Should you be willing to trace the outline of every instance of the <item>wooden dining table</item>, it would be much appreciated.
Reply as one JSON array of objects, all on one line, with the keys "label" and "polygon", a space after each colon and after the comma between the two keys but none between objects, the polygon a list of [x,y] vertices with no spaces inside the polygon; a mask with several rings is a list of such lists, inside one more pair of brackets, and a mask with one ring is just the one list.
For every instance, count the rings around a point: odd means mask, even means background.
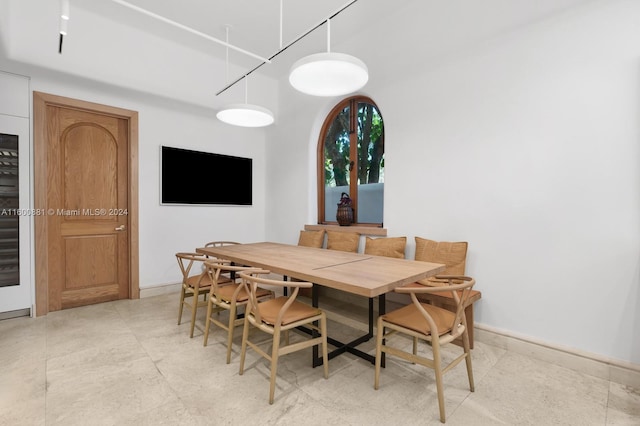
[{"label": "wooden dining table", "polygon": [[[378,315],[384,314],[386,302],[385,295],[400,286],[437,274],[445,269],[445,265],[434,263],[315,248],[270,242],[257,242],[259,243],[240,244],[218,247],[209,247],[195,249],[199,253],[231,261],[237,264],[263,268],[280,275],[314,283],[312,291],[312,303],[315,308],[319,306],[318,285],[369,298],[369,328],[368,333],[350,342],[344,343],[328,337],[329,343],[337,348],[328,355],[330,359],[344,352],[348,352],[374,363],[376,358],[356,348],[373,337],[374,315],[373,299],[378,297]],[[318,354],[315,346],[313,357],[313,366],[321,365],[322,359]]]}]

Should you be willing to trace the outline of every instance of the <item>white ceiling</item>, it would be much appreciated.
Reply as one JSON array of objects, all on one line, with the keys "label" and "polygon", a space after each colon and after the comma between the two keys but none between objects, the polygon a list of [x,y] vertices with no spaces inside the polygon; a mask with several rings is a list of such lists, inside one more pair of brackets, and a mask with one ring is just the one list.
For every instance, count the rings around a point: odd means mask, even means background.
[{"label": "white ceiling", "polygon": [[[214,93],[262,62],[230,50],[230,71],[227,79],[225,68],[225,47],[130,9],[111,0],[71,0],[71,18],[62,56],[58,54],[59,0],[0,0],[0,15],[7,13],[9,17],[0,18],[0,60],[4,55],[9,60],[126,88],[130,88],[213,108],[220,107]],[[401,60],[404,67],[438,59],[447,54],[505,34],[581,3],[594,0],[359,0],[333,19],[331,26],[332,45],[336,50],[358,56],[368,64],[373,74],[386,57]],[[127,2],[216,38],[225,40],[225,26],[230,24],[230,43],[261,56],[270,57],[279,50],[280,0],[126,0]],[[352,1],[346,0],[283,0],[283,44],[288,44]],[[256,71],[254,87],[285,74],[294,61],[305,55],[326,50],[326,24]],[[257,97],[271,98],[277,89],[271,89]]]},{"label": "white ceiling", "polygon": [[[280,0],[125,0],[130,4],[221,40],[225,40],[226,34],[225,28],[229,26],[229,43],[263,57],[268,58],[280,49]],[[208,53],[225,59],[225,47],[180,29],[176,29],[169,24],[153,18],[110,0],[71,0],[74,7],[98,14],[118,22],[127,24],[158,36]],[[282,0],[283,17],[282,23],[283,45],[287,44],[317,25],[352,1],[348,0]],[[232,50],[230,54],[230,61],[239,64],[256,63],[245,56]]]}]

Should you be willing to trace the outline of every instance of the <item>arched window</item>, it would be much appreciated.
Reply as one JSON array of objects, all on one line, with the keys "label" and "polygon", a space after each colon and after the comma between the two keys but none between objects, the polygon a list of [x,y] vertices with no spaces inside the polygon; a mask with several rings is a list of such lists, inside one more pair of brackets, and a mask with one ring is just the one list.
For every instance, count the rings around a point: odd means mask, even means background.
[{"label": "arched window", "polygon": [[369,97],[355,96],[344,100],[334,107],[325,120],[320,135],[318,146],[318,224],[337,224],[336,216],[337,206],[343,192],[348,193],[353,202],[355,224],[382,227],[383,223],[384,177],[384,129],[382,117],[375,103]]}]

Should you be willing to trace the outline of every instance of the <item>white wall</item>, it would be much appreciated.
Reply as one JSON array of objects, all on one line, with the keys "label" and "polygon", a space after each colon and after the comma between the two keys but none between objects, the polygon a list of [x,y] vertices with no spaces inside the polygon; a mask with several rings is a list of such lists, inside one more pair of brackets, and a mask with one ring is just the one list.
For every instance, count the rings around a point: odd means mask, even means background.
[{"label": "white wall", "polygon": [[[10,70],[31,76],[31,90],[38,91],[139,111],[139,198],[140,288],[179,282],[180,274],[174,255],[178,251],[191,251],[211,240],[233,240],[241,242],[261,241],[265,239],[265,140],[264,131],[255,129],[241,129],[223,124],[215,118],[215,111],[199,107],[63,75],[39,69],[26,67],[7,62],[0,61],[0,69]],[[160,145],[165,145],[253,158],[253,206],[161,206],[159,201],[160,189]],[[225,181],[201,184],[224,185]]]},{"label": "white wall", "polygon": [[[363,92],[377,102],[385,122],[386,137],[385,186],[385,224],[390,236],[409,236],[408,258],[414,256],[413,236],[452,241],[469,240],[468,273],[476,278],[483,297],[476,310],[476,322],[506,332],[619,360],[640,364],[640,160],[639,129],[640,1],[602,1],[583,6],[477,44],[473,49],[451,53],[444,60],[420,63],[419,30],[412,28],[413,42],[408,44],[400,31],[380,31],[377,27],[349,42],[351,48],[362,42],[395,47],[391,51],[362,58],[370,67],[371,79]],[[279,125],[269,132],[267,238],[294,242],[301,225],[315,221],[315,158],[319,124],[338,99],[310,99],[281,84]],[[409,17],[429,13],[425,2],[415,1],[385,21],[385,27],[399,29]]]}]

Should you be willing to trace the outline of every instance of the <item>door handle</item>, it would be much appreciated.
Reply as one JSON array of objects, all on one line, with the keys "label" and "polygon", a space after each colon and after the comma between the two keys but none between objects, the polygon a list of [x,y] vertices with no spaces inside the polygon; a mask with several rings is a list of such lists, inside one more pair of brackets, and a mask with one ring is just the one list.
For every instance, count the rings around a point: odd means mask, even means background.
[{"label": "door handle", "polygon": [[125,225],[121,225],[117,227],[116,226],[115,231],[123,231],[127,228],[126,227]]}]

